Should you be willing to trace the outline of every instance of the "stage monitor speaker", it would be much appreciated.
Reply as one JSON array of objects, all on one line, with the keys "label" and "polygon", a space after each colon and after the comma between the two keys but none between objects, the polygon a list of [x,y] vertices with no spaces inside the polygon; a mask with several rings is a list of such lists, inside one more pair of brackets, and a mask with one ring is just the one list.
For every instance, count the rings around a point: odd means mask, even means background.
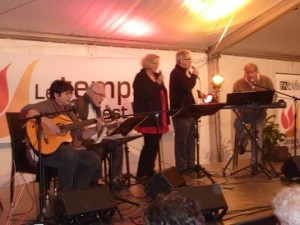
[{"label": "stage monitor speaker", "polygon": [[286,176],[286,178],[290,179],[295,178],[300,178],[300,156],[292,156],[282,165],[281,169],[282,173]]},{"label": "stage monitor speaker", "polygon": [[116,208],[112,195],[107,186],[100,187],[88,189],[63,192],[58,195],[56,200],[54,204],[54,212],[57,222],[63,224],[82,225],[86,225],[102,223],[110,223],[115,212]]},{"label": "stage monitor speaker", "polygon": [[171,190],[175,188],[184,186],[185,184],[185,180],[181,174],[179,173],[175,167],[171,167],[167,169],[166,169],[159,173],[149,180],[145,187],[145,191],[149,197],[155,198],[158,193],[167,193],[171,192]]},{"label": "stage monitor speaker", "polygon": [[206,221],[219,220],[221,220],[226,213],[228,209],[228,207],[225,199],[222,193],[220,186],[216,184],[212,185],[197,186],[189,187],[178,188],[177,191],[187,198],[195,200],[199,202],[200,204],[202,213],[205,218]]},{"label": "stage monitor speaker", "polygon": [[235,225],[275,225],[279,224],[276,217],[274,215],[270,215],[270,216],[263,217],[251,220],[238,223],[234,224]]}]

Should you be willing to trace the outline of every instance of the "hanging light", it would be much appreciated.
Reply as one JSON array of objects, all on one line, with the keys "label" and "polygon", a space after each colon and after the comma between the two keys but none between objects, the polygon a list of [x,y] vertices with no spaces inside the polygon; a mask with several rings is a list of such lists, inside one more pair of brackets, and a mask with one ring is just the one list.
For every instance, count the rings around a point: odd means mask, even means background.
[{"label": "hanging light", "polygon": [[212,81],[213,89],[218,91],[218,89],[219,91],[224,81],[224,79],[222,75],[217,74],[212,77]]}]

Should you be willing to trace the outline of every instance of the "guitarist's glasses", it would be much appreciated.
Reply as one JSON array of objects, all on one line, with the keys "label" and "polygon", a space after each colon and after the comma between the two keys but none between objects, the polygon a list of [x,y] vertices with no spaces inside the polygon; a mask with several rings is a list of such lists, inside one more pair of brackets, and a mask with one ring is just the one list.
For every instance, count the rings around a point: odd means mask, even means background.
[{"label": "guitarist's glasses", "polygon": [[69,95],[73,95],[73,92],[71,91],[65,91],[61,93],[64,93],[62,94]]},{"label": "guitarist's glasses", "polygon": [[101,97],[105,98],[106,96],[107,95],[100,93],[102,94],[95,92],[97,91],[92,91],[93,93],[100,97]]}]

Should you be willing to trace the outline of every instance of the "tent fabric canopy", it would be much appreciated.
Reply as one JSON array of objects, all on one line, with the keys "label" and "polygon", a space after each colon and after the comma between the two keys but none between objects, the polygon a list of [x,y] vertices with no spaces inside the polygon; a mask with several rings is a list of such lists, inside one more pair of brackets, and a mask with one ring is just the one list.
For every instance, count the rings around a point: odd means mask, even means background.
[{"label": "tent fabric canopy", "polygon": [[[15,0],[5,0],[0,2],[0,38],[6,38],[86,44],[163,49],[172,49],[187,48],[195,51],[206,52],[212,55],[221,53],[234,54],[248,54],[265,56],[270,55],[280,55],[293,57],[300,60],[300,39],[299,12],[295,9],[300,5],[300,0],[249,0],[235,12],[217,19],[206,19],[207,10],[195,13],[186,4],[185,0],[70,0],[29,0],[25,1]],[[213,0],[202,1],[211,4]]]}]

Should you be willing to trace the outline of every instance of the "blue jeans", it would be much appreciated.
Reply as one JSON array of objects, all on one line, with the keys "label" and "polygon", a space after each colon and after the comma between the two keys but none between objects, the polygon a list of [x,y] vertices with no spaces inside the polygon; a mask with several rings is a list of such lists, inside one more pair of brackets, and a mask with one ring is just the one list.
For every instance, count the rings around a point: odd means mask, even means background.
[{"label": "blue jeans", "polygon": [[[111,156],[112,158],[112,163],[111,167],[113,168],[109,168],[109,172],[107,173],[111,174],[113,179],[121,175],[122,175],[123,159],[123,145],[116,143],[111,142],[113,143],[109,144],[108,144],[105,146],[95,150],[95,152],[101,160],[102,161],[106,154],[108,155],[108,159],[109,161]],[[98,178],[100,178],[102,173],[102,169],[100,167],[100,174],[99,172],[100,177]]]},{"label": "blue jeans", "polygon": [[[59,182],[58,191],[64,191],[71,190],[74,186],[74,185],[78,188],[84,188],[88,187],[94,176],[94,175],[100,166],[101,162],[100,158],[95,153],[91,151],[81,150],[76,150],[67,144],[62,144],[55,152],[50,155],[43,158],[43,164],[49,166],[57,168]],[[75,185],[74,178],[77,180]]]},{"label": "blue jeans", "polygon": [[[240,119],[242,120],[236,119],[234,122],[234,126],[236,130],[237,137],[239,145],[244,146],[247,144],[247,140],[250,138],[251,143],[251,163],[260,162],[262,158],[262,153],[259,149],[263,148],[262,147],[262,133],[265,125],[265,121],[264,119],[260,119],[257,121],[255,121],[255,117],[254,119]],[[249,137],[249,133],[245,130],[244,123],[248,124],[252,127],[250,128],[249,126],[251,136],[255,138],[256,136],[256,142],[254,139]],[[255,128],[253,127],[256,126]],[[255,145],[257,144],[258,146]]]}]

